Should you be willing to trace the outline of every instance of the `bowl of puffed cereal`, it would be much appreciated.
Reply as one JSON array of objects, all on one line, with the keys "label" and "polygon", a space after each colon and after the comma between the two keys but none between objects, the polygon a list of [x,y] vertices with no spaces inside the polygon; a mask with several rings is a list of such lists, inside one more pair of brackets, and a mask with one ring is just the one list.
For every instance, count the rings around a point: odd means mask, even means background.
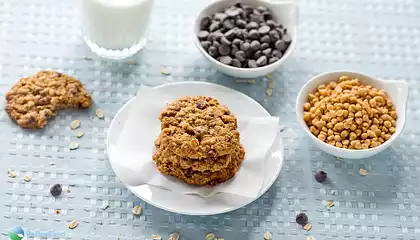
[{"label": "bowl of puffed cereal", "polygon": [[408,86],[406,82],[394,80],[380,80],[360,73],[339,71],[320,74],[307,82],[301,89],[297,97],[296,110],[298,120],[303,129],[319,148],[327,153],[340,158],[357,159],[370,157],[388,148],[403,130],[405,120],[406,104],[408,97]]}]

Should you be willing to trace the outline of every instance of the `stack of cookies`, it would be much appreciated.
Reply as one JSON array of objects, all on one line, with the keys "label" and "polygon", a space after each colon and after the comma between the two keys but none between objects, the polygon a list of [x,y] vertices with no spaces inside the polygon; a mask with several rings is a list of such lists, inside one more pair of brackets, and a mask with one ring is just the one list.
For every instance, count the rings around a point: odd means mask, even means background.
[{"label": "stack of cookies", "polygon": [[239,169],[244,158],[245,152],[243,147],[240,143],[240,135],[237,129],[237,119],[231,113],[227,107],[220,104],[218,100],[210,97],[198,96],[200,97],[184,97],[169,104],[166,107],[161,113],[159,117],[161,124],[161,133],[155,142],[156,150],[153,158],[158,168],[162,173],[179,178],[188,184],[199,185],[213,185],[224,182],[232,178]]}]

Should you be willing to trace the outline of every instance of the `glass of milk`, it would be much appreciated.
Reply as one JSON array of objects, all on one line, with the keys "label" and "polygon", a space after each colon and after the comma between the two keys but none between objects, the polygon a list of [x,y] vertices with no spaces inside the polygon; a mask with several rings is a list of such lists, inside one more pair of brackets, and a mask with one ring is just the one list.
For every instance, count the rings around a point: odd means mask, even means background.
[{"label": "glass of milk", "polygon": [[133,55],[145,46],[149,20],[153,4],[153,0],[80,0],[81,7],[82,27],[85,41],[92,51],[102,57],[114,59],[122,59]]}]

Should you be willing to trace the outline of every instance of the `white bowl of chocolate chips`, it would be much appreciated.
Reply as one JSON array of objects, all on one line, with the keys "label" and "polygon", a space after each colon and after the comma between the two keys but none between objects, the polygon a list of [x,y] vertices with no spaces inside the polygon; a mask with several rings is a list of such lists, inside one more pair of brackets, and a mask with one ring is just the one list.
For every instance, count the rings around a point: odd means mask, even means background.
[{"label": "white bowl of chocolate chips", "polygon": [[289,1],[247,0],[216,0],[205,8],[199,15],[194,25],[195,37],[195,43],[199,50],[211,63],[216,68],[220,71],[228,75],[240,78],[253,78],[265,75],[274,71],[289,57],[296,45],[297,17],[297,6],[295,2]]}]

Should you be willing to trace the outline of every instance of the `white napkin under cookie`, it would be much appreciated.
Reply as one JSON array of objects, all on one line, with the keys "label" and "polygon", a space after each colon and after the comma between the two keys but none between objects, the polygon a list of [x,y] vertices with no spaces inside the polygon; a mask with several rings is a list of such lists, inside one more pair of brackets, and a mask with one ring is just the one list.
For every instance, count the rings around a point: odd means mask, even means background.
[{"label": "white napkin under cookie", "polygon": [[[128,118],[125,123],[115,149],[121,157],[113,163],[114,170],[119,178],[125,183],[132,186],[147,184],[154,187],[162,188],[179,193],[186,194],[197,194],[204,197],[209,197],[217,193],[227,193],[250,198],[254,198],[259,195],[264,179],[265,162],[267,155],[276,150],[271,148],[279,132],[279,119],[276,117],[258,118],[242,118],[238,117],[238,129],[241,135],[241,140],[246,152],[245,158],[240,169],[233,178],[225,183],[220,184],[213,187],[207,187],[191,186],[173,177],[166,176],[159,172],[151,157],[155,151],[154,142],[160,132],[160,122],[158,118],[160,113],[167,104],[177,99],[156,89],[150,88],[145,86],[141,86],[133,103],[132,103]],[[229,107],[229,103],[222,102],[220,103],[225,104]]]}]

